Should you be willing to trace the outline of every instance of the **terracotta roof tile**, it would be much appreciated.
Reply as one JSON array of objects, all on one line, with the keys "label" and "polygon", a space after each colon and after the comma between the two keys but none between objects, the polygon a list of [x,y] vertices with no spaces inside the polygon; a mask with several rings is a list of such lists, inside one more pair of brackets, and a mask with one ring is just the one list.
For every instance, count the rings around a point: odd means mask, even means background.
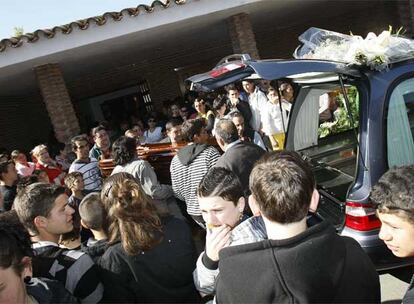
[{"label": "terracotta roof tile", "polygon": [[155,0],[149,5],[140,4],[136,7],[123,9],[118,12],[107,12],[102,15],[76,21],[60,26],[56,26],[51,29],[41,29],[37,30],[32,33],[26,33],[18,37],[13,37],[0,40],[0,53],[4,51],[7,47],[15,48],[19,47],[25,43],[33,43],[39,40],[42,35],[47,38],[53,38],[59,32],[66,35],[70,34],[74,28],[78,28],[81,30],[87,30],[92,22],[99,26],[102,26],[106,24],[107,20],[111,19],[115,21],[121,21],[125,15],[135,17],[139,15],[141,11],[145,11],[147,13],[152,13],[157,5],[165,9],[169,7],[173,1],[177,5],[185,4],[187,0],[166,0],[163,2],[159,0]]}]

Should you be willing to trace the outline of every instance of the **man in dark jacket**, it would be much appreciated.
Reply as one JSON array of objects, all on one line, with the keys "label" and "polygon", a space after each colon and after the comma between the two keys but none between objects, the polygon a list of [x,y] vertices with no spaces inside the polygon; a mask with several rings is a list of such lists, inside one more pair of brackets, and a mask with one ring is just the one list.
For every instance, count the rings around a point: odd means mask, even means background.
[{"label": "man in dark jacket", "polygon": [[244,119],[244,120],[248,125],[250,128],[250,122],[252,118],[252,112],[249,103],[240,99],[240,93],[238,89],[235,84],[230,84],[225,87],[226,92],[227,90],[228,96],[228,103],[227,105],[230,112],[235,111],[237,111],[241,113]]},{"label": "man in dark jacket", "polygon": [[380,303],[380,288],[378,275],[370,259],[354,239],[337,235],[334,228],[328,223],[323,221],[308,228],[306,221],[308,212],[316,210],[319,198],[312,172],[307,163],[295,152],[281,151],[266,154],[255,166],[250,177],[250,189],[252,194],[248,201],[255,215],[258,211],[262,216],[269,239],[260,242],[225,248],[220,251],[219,258],[220,275],[218,280],[216,297],[217,303],[367,303]]},{"label": "man in dark jacket", "polygon": [[238,131],[234,123],[230,120],[223,119],[217,123],[215,131],[215,136],[218,144],[225,153],[220,157],[215,166],[225,168],[234,173],[240,179],[243,189],[245,189],[245,194],[248,194],[248,190],[249,176],[254,165],[254,163],[266,152],[256,144],[249,142],[241,141],[239,137]]}]

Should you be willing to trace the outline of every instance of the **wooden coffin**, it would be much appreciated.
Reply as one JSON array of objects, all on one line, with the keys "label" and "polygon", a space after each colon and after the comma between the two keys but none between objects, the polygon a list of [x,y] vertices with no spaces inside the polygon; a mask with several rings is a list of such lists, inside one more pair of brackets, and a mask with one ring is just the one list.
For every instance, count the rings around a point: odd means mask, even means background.
[{"label": "wooden coffin", "polygon": [[[179,149],[187,145],[187,143],[182,143],[174,145],[167,143],[157,143],[155,144],[148,144],[137,146],[137,153],[140,159],[147,160],[153,167],[157,175],[159,182],[163,184],[171,184],[170,169],[170,164],[172,159],[176,154]],[[99,166],[103,177],[106,177],[110,175],[115,165],[112,159],[105,159],[99,161]],[[214,138],[210,138],[210,144],[215,145],[219,149],[216,142]]]}]

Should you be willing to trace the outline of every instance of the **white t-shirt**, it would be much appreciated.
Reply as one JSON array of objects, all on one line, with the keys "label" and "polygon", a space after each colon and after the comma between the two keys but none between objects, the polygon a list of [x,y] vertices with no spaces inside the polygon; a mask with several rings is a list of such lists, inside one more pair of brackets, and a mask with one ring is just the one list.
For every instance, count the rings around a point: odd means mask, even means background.
[{"label": "white t-shirt", "polygon": [[[269,102],[266,103],[265,111],[262,111],[262,128],[264,133],[269,136],[277,133],[281,133],[287,131],[287,116],[284,111],[281,112],[279,103],[276,104]],[[283,119],[281,118],[283,114]]]},{"label": "white t-shirt", "polygon": [[252,114],[252,117],[250,123],[251,127],[256,131],[259,131],[262,123],[262,113],[268,101],[266,95],[256,87],[255,91],[249,95],[249,103]]},{"label": "white t-shirt", "polygon": [[149,129],[144,132],[145,139],[145,143],[156,143],[163,139],[162,130],[162,128],[160,127],[156,127],[152,133]]},{"label": "white t-shirt", "polygon": [[19,175],[24,177],[26,176],[30,176],[33,172],[35,168],[35,164],[31,162],[27,162],[28,166],[23,165],[19,163],[16,163],[15,167],[17,172]]}]

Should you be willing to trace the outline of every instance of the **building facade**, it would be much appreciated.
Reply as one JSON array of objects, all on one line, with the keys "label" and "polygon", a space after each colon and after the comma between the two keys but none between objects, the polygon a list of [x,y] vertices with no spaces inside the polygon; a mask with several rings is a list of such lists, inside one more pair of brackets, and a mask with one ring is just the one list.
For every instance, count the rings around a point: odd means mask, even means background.
[{"label": "building facade", "polygon": [[0,146],[9,149],[17,148],[28,150],[38,143],[47,142],[52,133],[60,142],[68,142],[71,137],[86,130],[93,123],[124,112],[145,112],[151,108],[160,109],[164,103],[184,94],[184,78],[211,69],[220,59],[234,53],[248,53],[254,58],[291,58],[294,50],[299,45],[298,36],[310,27],[317,27],[345,33],[352,33],[365,36],[370,31],[378,33],[392,25],[396,30],[403,25],[408,36],[412,36],[413,0],[394,1],[380,0],[365,1],[293,0],[288,1],[278,0],[177,0],[165,2],[164,6],[156,2],[151,6],[140,6],[75,22],[48,30],[41,30],[15,38],[0,40],[0,110],[2,114],[0,121]]}]

